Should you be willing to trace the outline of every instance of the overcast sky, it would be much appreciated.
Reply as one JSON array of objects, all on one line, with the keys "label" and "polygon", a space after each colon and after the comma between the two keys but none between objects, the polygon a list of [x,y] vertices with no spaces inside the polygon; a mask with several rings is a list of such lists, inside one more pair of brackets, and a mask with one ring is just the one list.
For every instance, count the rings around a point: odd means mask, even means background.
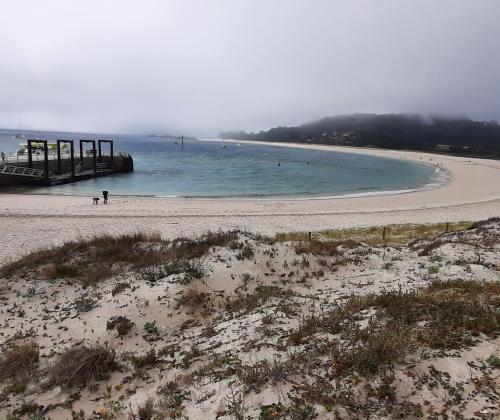
[{"label": "overcast sky", "polygon": [[2,0],[0,11],[0,127],[17,127],[19,119],[23,128],[112,132],[151,132],[174,131],[205,136],[232,129],[259,130],[278,125],[293,125],[329,115],[357,112],[411,112],[469,116],[478,119],[500,119],[500,0],[123,0]]}]

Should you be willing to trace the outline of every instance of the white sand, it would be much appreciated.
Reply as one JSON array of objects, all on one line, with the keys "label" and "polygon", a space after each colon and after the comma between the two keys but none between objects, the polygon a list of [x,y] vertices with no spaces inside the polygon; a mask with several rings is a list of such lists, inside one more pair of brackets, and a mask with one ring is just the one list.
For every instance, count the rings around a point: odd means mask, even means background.
[{"label": "white sand", "polygon": [[419,223],[470,220],[479,220],[500,215],[500,161],[446,156],[412,152],[311,145],[268,143],[274,146],[295,147],[364,154],[405,159],[440,165],[449,173],[449,180],[444,186],[402,194],[341,198],[313,199],[179,199],[131,197],[110,197],[110,205],[92,206],[91,197],[46,195],[0,194],[0,233],[2,240],[0,251],[0,262],[10,259],[40,247],[61,243],[67,240],[107,232],[112,234],[140,230],[158,230],[166,237],[197,234],[207,230],[236,228],[268,234],[285,231],[310,231],[346,227],[380,225],[395,223]]}]

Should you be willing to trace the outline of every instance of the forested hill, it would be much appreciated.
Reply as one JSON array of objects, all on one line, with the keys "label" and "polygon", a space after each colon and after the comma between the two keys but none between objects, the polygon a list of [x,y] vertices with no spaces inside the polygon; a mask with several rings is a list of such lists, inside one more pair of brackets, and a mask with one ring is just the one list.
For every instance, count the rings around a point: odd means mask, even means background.
[{"label": "forested hill", "polygon": [[500,125],[494,121],[475,121],[463,118],[422,117],[418,115],[398,114],[354,114],[329,117],[294,127],[279,127],[257,133],[235,132],[223,132],[219,134],[220,138],[233,139],[341,145],[362,146],[397,149],[430,150],[469,155],[484,155],[500,157]]}]

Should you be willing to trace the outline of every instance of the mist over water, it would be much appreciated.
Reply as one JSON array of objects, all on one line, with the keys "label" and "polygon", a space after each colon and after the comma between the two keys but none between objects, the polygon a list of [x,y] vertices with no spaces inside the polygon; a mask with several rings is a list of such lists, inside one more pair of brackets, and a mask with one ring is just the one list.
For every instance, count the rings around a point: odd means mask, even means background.
[{"label": "mist over water", "polygon": [[[185,140],[183,150],[178,140],[129,135],[108,135],[84,133],[26,132],[27,136],[51,139],[64,138],[77,140],[81,138],[111,138],[115,140],[115,150],[131,153],[134,158],[135,169],[133,173],[93,179],[70,184],[46,188],[38,187],[22,188],[24,192],[50,194],[99,195],[102,190],[107,190],[116,195],[125,195],[173,197],[320,197],[353,194],[374,194],[384,191],[402,191],[416,189],[439,181],[440,175],[433,166],[400,160],[329,151],[309,150],[276,146]],[[7,153],[17,150],[20,140],[11,138],[16,132],[2,130],[0,134],[0,149]]]}]

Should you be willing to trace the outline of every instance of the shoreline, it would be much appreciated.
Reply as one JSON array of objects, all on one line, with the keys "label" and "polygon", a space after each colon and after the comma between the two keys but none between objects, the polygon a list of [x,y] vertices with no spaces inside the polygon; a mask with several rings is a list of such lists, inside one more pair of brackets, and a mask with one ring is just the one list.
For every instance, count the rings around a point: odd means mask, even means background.
[{"label": "shoreline", "polygon": [[[353,149],[347,147],[297,144],[292,146],[364,154],[373,154],[396,158],[403,158],[428,164],[437,163],[449,174],[445,185],[398,194],[376,195],[352,197],[318,198],[169,198],[110,195],[110,204],[94,206],[89,196],[0,193],[0,236],[4,244],[0,251],[0,264],[39,248],[61,244],[66,241],[81,238],[86,238],[107,233],[114,235],[140,231],[156,231],[166,238],[174,238],[180,236],[197,236],[209,230],[228,230],[237,229],[271,235],[281,232],[306,231],[387,225],[397,223],[425,223],[481,220],[500,215],[500,161],[484,159],[435,155],[413,152],[372,149]],[[285,147],[290,144],[270,144]]]},{"label": "shoreline", "polygon": [[[205,139],[198,139],[198,141],[239,144],[241,143],[262,146],[276,146],[316,150],[339,153],[361,154],[390,159],[403,159],[417,164],[429,166],[435,169],[436,175],[432,176],[429,182],[420,186],[394,190],[376,190],[372,191],[340,193],[336,195],[261,195],[247,196],[243,195],[217,196],[159,195],[117,194],[112,195],[119,198],[158,199],[193,200],[222,200],[229,201],[233,200],[244,201],[289,201],[343,199],[363,197],[381,196],[405,194],[443,187],[449,180],[451,175],[446,169],[432,162],[418,161],[404,157],[387,156],[384,152],[398,152],[397,150],[366,148],[358,148],[346,146],[338,146],[292,143],[281,143],[245,140],[219,139]],[[5,194],[62,197],[88,197],[89,194],[37,193],[35,189],[25,186],[7,188],[4,191],[0,190],[0,195]],[[350,149],[369,150],[368,154],[361,151],[354,152]],[[373,151],[382,153],[371,153]]]},{"label": "shoreline", "polygon": [[[363,148],[348,146],[322,145],[284,142],[283,143],[248,140],[223,139],[197,139],[201,141],[238,144],[237,143],[296,148],[374,156],[392,159],[403,159],[419,164],[431,166],[440,172],[439,179],[434,179],[430,182],[419,187],[399,190],[383,190],[335,195],[311,196],[208,196],[170,196],[113,194],[112,198],[136,201],[149,200],[158,200],[188,202],[257,202],[267,203],[284,202],[343,200],[376,198],[392,196],[405,196],[440,189],[447,189],[450,185],[461,181],[465,178],[463,173],[457,174],[456,168],[449,165],[456,166],[456,163],[493,169],[497,176],[500,172],[500,160],[477,158],[468,158],[412,151],[405,151],[389,149]],[[488,194],[477,194],[474,198],[456,200],[449,202],[425,203],[421,206],[411,207],[413,209],[469,204],[500,200],[500,188],[489,188]],[[50,194],[27,192],[11,191],[0,191],[0,196],[25,197],[37,198],[42,197],[88,199],[89,195],[79,194]],[[5,215],[5,208],[0,205],[0,216]],[[470,191],[462,191],[460,195],[466,197]],[[441,166],[433,160],[440,160]],[[446,190],[443,198],[447,198]]]}]

